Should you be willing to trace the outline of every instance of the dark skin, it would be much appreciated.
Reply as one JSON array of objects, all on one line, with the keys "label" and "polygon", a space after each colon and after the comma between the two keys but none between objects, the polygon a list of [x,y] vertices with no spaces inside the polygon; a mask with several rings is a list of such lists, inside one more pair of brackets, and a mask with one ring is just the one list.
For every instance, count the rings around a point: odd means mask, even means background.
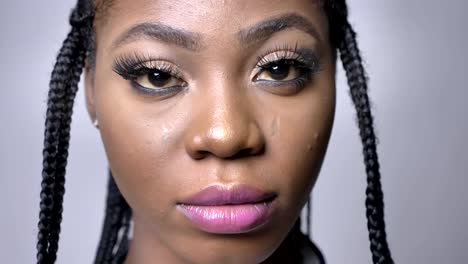
[{"label": "dark skin", "polygon": [[[272,255],[287,256],[287,247],[281,245],[300,213],[318,176],[332,129],[335,109],[335,62],[329,40],[327,20],[319,5],[311,0],[276,1],[272,0],[193,1],[117,0],[95,24],[97,48],[95,66],[87,69],[85,79],[87,109],[92,119],[99,121],[99,129],[116,183],[133,210],[134,232],[126,264],[150,263],[162,260],[166,263],[259,263],[264,261],[285,263],[279,258],[269,259]],[[272,218],[264,225],[252,231],[236,234],[213,234],[196,229],[175,207],[180,200],[214,184],[228,187],[237,184],[245,184],[277,194],[275,211]],[[128,30],[142,23],[165,25],[184,33],[191,39],[171,41],[166,37],[137,34],[129,37]],[[159,79],[154,78],[154,72],[130,77],[115,69],[116,60],[135,57],[148,59],[141,63],[144,67],[158,69]],[[277,19],[288,16],[289,26],[266,32],[249,35],[260,23]],[[279,59],[283,61],[267,68],[259,67],[259,63],[271,63]],[[294,82],[307,73],[306,67],[310,71],[309,78],[304,78],[301,84]]]}]

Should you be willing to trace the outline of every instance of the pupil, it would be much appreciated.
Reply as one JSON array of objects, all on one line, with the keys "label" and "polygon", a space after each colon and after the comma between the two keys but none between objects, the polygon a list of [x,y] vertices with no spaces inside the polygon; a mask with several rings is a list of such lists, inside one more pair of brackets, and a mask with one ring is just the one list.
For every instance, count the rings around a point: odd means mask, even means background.
[{"label": "pupil", "polygon": [[270,74],[271,77],[276,80],[282,80],[286,78],[289,74],[290,66],[286,64],[282,63],[284,64],[277,63],[277,64],[272,65],[269,70]]},{"label": "pupil", "polygon": [[168,83],[171,77],[172,76],[168,73],[160,71],[157,70],[149,74],[148,78],[150,83],[155,86],[163,86]]}]

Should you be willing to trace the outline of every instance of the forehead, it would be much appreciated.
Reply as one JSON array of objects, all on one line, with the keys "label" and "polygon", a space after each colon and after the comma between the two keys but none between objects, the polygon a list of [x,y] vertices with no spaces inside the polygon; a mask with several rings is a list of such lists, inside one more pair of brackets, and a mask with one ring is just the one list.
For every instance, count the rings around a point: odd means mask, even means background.
[{"label": "forehead", "polygon": [[102,14],[102,23],[98,22],[96,27],[98,38],[104,38],[108,41],[117,36],[122,32],[136,24],[144,22],[157,22],[177,28],[199,33],[205,37],[214,39],[226,37],[231,34],[265,19],[287,13],[296,13],[309,19],[317,28],[319,35],[326,35],[327,25],[319,0],[111,0],[104,0],[96,6],[103,6],[107,9]]}]

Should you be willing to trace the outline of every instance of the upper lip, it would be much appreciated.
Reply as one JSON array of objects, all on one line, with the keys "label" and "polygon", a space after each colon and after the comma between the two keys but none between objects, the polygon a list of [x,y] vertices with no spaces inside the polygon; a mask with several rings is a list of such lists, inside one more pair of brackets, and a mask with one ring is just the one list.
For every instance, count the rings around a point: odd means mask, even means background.
[{"label": "upper lip", "polygon": [[204,189],[199,192],[192,195],[183,200],[180,204],[188,205],[207,206],[232,205],[245,204],[249,204],[258,203],[271,200],[275,198],[276,194],[272,192],[266,192],[254,187],[246,185],[240,184],[229,187],[227,187],[220,185],[216,185],[210,186]]}]

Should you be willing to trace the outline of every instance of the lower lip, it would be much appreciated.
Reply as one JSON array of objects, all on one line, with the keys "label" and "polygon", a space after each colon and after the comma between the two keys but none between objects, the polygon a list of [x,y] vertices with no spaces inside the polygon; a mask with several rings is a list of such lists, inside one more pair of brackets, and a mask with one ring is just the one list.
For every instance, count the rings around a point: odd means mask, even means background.
[{"label": "lower lip", "polygon": [[178,206],[182,213],[199,229],[208,233],[223,234],[237,234],[250,232],[258,228],[267,222],[273,211],[273,201],[253,204],[225,205],[213,206],[187,205],[182,204]]}]

